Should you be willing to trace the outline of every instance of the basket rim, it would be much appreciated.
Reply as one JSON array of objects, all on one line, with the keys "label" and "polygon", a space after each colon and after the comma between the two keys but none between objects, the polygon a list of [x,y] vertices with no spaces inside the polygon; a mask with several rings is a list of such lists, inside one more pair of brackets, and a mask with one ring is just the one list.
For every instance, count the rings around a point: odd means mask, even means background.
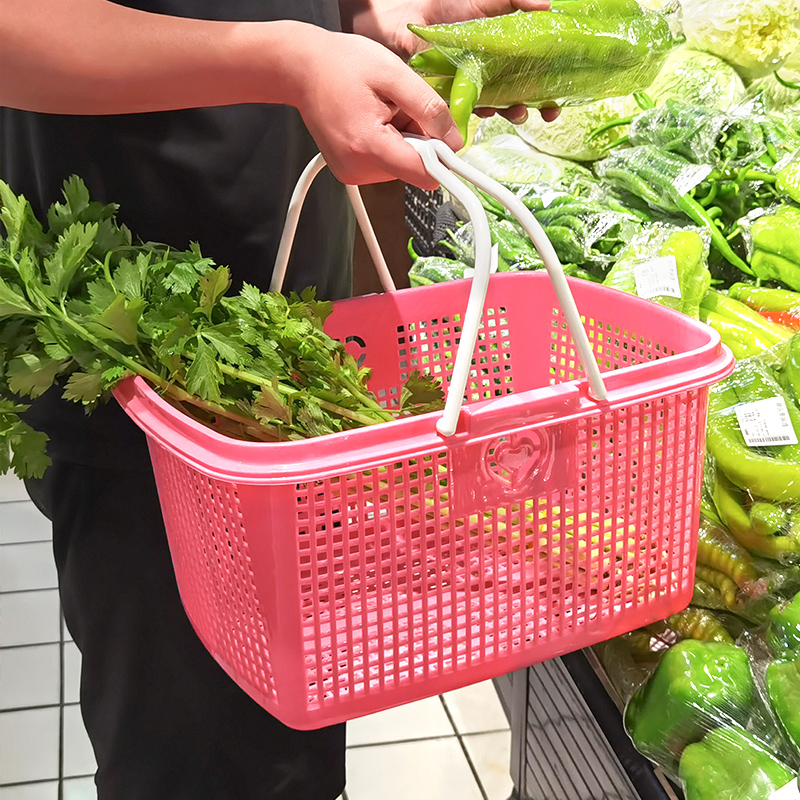
[{"label": "basket rim", "polygon": [[[730,350],[722,344],[718,333],[704,324],[672,310],[615,289],[570,278],[576,297],[606,292],[617,303],[648,303],[648,316],[673,327],[677,325],[697,336],[698,346],[688,351],[602,373],[608,390],[607,400],[599,402],[590,397],[586,377],[464,405],[456,434],[446,439],[435,428],[441,411],[304,440],[281,442],[254,442],[235,440],[208,428],[166,402],[141,376],[128,377],[114,389],[114,397],[147,437],[208,477],[245,484],[282,484],[320,479],[344,472],[366,470],[393,461],[428,455],[534,426],[554,425],[706,386],[728,377],[735,363]],[[418,292],[467,295],[470,281],[464,280],[408,289],[393,294],[408,298]],[[347,299],[334,303],[335,310],[361,315],[381,294]],[[492,276],[492,282],[500,284],[522,278],[549,281],[544,273],[504,273]],[[490,411],[494,419],[508,411],[508,423],[481,429],[481,415]]]}]

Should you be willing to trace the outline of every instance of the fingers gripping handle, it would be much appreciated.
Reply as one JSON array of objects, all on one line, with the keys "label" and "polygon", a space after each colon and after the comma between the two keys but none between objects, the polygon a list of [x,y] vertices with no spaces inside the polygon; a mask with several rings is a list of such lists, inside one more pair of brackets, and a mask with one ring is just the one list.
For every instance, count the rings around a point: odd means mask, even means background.
[{"label": "fingers gripping handle", "polygon": [[[451,194],[458,199],[467,211],[474,230],[475,268],[456,358],[443,414],[436,426],[438,432],[445,437],[452,436],[456,430],[479,330],[491,272],[491,235],[487,217],[478,198],[456,175],[460,175],[496,199],[509,209],[525,230],[542,258],[568,325],[580,359],[588,378],[591,396],[600,401],[606,398],[606,390],[582,321],[557,255],[541,227],[523,203],[507,189],[461,160],[442,142],[409,135],[405,138],[419,153],[428,172]],[[301,176],[292,195],[270,285],[270,291],[281,291],[303,203],[313,180],[327,164],[320,153],[308,165]],[[385,291],[394,291],[395,287],[357,187],[349,186],[347,192]]]}]

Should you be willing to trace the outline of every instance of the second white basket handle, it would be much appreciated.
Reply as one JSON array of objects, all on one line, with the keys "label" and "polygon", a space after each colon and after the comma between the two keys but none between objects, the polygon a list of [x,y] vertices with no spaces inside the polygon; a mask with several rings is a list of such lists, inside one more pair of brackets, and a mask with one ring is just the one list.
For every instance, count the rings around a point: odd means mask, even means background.
[{"label": "second white basket handle", "polygon": [[[530,238],[543,261],[556,294],[561,309],[565,317],[581,363],[586,373],[591,396],[597,400],[606,400],[607,392],[593,350],[559,259],[550,241],[535,217],[519,198],[508,189],[456,156],[444,143],[437,140],[424,140],[424,149],[432,148],[444,164],[498,201],[513,214]],[[457,199],[463,201],[461,195],[456,195]],[[417,141],[412,141],[421,150]]]},{"label": "second white basket handle", "polygon": [[[301,211],[312,182],[327,164],[321,153],[311,160],[301,175],[293,191],[290,201],[270,284],[270,291],[280,292],[283,286],[290,256],[295,237]],[[347,186],[346,190],[367,247],[385,291],[395,291],[396,287],[382,251],[376,237],[358,188],[354,186]]]}]

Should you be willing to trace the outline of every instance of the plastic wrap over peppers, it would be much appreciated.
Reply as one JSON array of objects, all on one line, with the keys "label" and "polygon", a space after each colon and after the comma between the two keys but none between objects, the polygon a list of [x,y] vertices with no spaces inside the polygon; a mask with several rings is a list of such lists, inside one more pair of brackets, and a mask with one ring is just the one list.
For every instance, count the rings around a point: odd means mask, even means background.
[{"label": "plastic wrap over peppers", "polygon": [[[710,389],[706,466],[693,599],[689,607],[663,621],[599,645],[594,649],[621,698],[626,702],[624,724],[636,748],[682,785],[687,800],[780,800],[798,797],[795,779],[800,762],[800,410],[800,335],[789,336],[757,356],[740,360],[732,377]],[[742,285],[735,294],[760,290]]]},{"label": "plastic wrap over peppers", "polygon": [[503,108],[518,104],[540,107],[570,105],[643,91],[652,84],[669,52],[683,41],[676,18],[668,13],[646,11],[634,0],[554,0],[549,11],[523,12],[460,23],[424,27],[410,26],[411,30],[432,47],[411,59],[411,66],[427,78],[450,103],[451,112],[465,138],[471,111],[478,106]]}]

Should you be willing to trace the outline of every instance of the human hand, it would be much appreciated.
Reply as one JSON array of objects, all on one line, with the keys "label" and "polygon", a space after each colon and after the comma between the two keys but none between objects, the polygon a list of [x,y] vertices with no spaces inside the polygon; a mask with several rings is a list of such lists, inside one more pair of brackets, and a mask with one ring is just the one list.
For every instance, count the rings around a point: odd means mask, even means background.
[{"label": "human hand", "polygon": [[[415,0],[404,2],[400,0],[339,0],[345,29],[368,37],[383,44],[406,60],[427,45],[407,29],[410,23],[422,25],[457,22],[489,16],[496,16],[517,11],[543,11],[550,8],[550,0]],[[528,118],[528,109],[522,104],[506,109],[478,108],[474,111],[478,116],[487,117],[497,113],[515,124],[523,124]],[[544,121],[550,122],[556,119],[561,111],[557,108],[547,108],[540,111]]]},{"label": "human hand", "polygon": [[424,189],[435,189],[438,183],[428,175],[416,150],[402,138],[402,132],[414,132],[442,140],[455,151],[463,144],[447,105],[425,81],[405,64],[402,59],[379,44],[364,37],[313,29],[303,41],[307,49],[296,89],[297,107],[333,173],[343,183],[358,185],[399,179]]}]

